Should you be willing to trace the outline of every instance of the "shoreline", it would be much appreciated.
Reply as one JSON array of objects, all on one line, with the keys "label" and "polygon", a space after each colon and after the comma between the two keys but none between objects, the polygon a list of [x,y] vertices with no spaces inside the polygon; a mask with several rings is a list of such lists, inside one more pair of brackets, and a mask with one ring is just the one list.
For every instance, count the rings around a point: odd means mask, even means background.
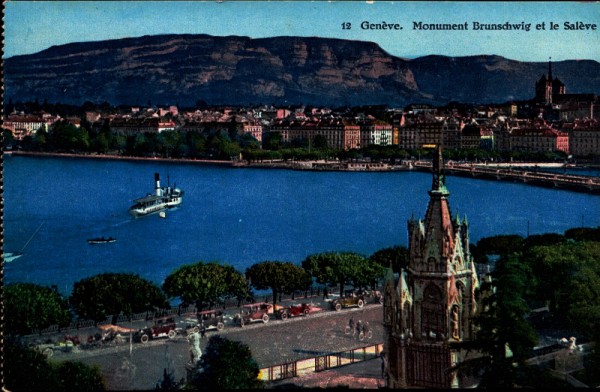
[{"label": "shoreline", "polygon": [[252,168],[275,169],[320,171],[386,171],[413,170],[407,165],[393,165],[378,163],[342,163],[335,161],[327,161],[321,160],[317,161],[287,162],[282,161],[256,162],[249,163],[245,161],[217,160],[181,158],[145,157],[127,156],[108,154],[85,154],[29,151],[3,151],[4,155],[40,157],[74,158],[79,159],[98,159],[119,160],[168,162],[198,164],[206,164],[222,166],[228,166],[234,168]]},{"label": "shoreline", "polygon": [[[424,167],[413,162],[397,164],[379,163],[327,161],[323,160],[311,161],[278,161],[256,162],[221,160],[181,158],[147,157],[128,156],[109,154],[86,154],[47,152],[24,151],[3,151],[3,155],[12,156],[54,157],[63,158],[92,159],[125,160],[132,161],[150,161],[216,165],[237,168],[251,168],[320,171],[374,172],[407,171],[422,171]],[[497,163],[496,162],[460,164],[450,161],[445,164],[446,168],[450,169],[454,166],[469,166],[479,168],[496,168],[500,169],[513,168],[517,169],[538,167],[553,168],[590,169],[600,169],[600,165],[590,164],[579,165],[550,162],[521,162]]]},{"label": "shoreline", "polygon": [[144,157],[128,156],[105,154],[83,154],[67,153],[45,152],[21,151],[3,151],[3,155],[27,156],[42,157],[74,158],[85,159],[98,159],[119,160],[142,161],[178,162],[185,163],[204,163],[220,165],[233,166],[233,161],[215,160],[207,160],[183,158]]}]

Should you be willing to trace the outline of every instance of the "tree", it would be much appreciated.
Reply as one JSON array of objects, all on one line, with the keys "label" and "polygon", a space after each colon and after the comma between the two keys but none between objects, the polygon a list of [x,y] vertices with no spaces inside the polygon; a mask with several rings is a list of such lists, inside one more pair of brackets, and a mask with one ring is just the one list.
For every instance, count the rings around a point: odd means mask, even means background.
[{"label": "tree", "polygon": [[242,342],[231,341],[226,338],[217,335],[211,337],[205,350],[202,356],[196,376],[192,379],[191,384],[192,389],[215,390],[240,389],[257,389],[263,387],[263,382],[258,380],[259,368],[248,346]]},{"label": "tree", "polygon": [[600,265],[598,261],[600,257],[600,243],[591,241],[585,242],[570,242],[547,246],[534,247],[529,250],[525,258],[531,267],[534,276],[542,277],[536,283],[537,298],[549,303],[550,310],[554,312],[557,319],[564,320],[570,327],[585,333],[600,319],[600,302],[592,299],[600,298]]},{"label": "tree", "polygon": [[523,243],[524,250],[535,246],[553,245],[561,243],[565,241],[565,237],[562,235],[554,233],[544,233],[546,234],[532,235],[526,237]]},{"label": "tree", "polygon": [[275,304],[280,293],[285,293],[292,292],[297,289],[306,289],[306,283],[310,284],[310,275],[303,269],[289,262],[273,261],[265,261],[260,263],[254,264],[246,269],[246,276],[250,281],[252,286],[258,290],[262,290],[271,289],[273,296],[273,304]]},{"label": "tree", "polygon": [[[529,310],[524,298],[528,295],[530,270],[527,264],[523,263],[516,254],[500,258],[493,274],[493,287],[487,287],[488,295],[481,302],[483,310],[474,320],[479,329],[476,336],[476,343],[483,353],[487,354],[488,360],[480,385],[482,387],[513,387],[517,376],[513,363],[522,364],[527,355],[537,342],[537,336],[534,329],[525,318]],[[509,349],[512,355],[506,355]]]},{"label": "tree", "polygon": [[210,136],[208,140],[208,150],[209,154],[216,158],[225,159],[230,159],[233,157],[238,157],[241,151],[239,145],[231,140],[227,132],[223,131],[220,131],[215,134]]},{"label": "tree", "polygon": [[578,241],[600,241],[600,227],[590,228],[581,227],[579,228],[573,228],[565,231],[565,237],[571,239]]},{"label": "tree", "polygon": [[365,259],[366,263],[362,267],[362,272],[358,274],[352,278],[352,284],[356,287],[366,287],[371,286],[372,289],[375,289],[379,280],[384,277],[386,268],[377,263],[370,261],[370,259]]},{"label": "tree", "polygon": [[302,267],[314,277],[316,278],[318,283],[332,285],[338,284],[340,288],[340,293],[343,293],[345,285],[349,283],[356,285],[363,285],[365,281],[373,279],[380,273],[382,277],[385,270],[381,267],[378,269],[373,267],[373,263],[362,255],[351,252],[327,252],[308,256],[302,263]]},{"label": "tree", "polygon": [[103,133],[101,133],[92,140],[92,149],[100,153],[105,153],[108,151],[110,144],[109,138]]},{"label": "tree", "polygon": [[399,273],[401,269],[405,269],[408,267],[409,257],[409,253],[407,248],[403,246],[393,246],[395,247],[385,248],[377,251],[368,258],[373,262],[380,265],[385,268],[392,267],[392,269],[395,273]]},{"label": "tree", "polygon": [[3,136],[2,140],[3,142],[3,146],[2,146],[5,150],[8,146],[12,146],[13,140],[14,142],[14,137],[12,131],[8,129],[2,128],[2,132]]},{"label": "tree", "polygon": [[290,286],[288,288],[284,293],[288,294],[291,293],[292,295],[292,300],[294,297],[294,292],[298,290],[299,291],[305,291],[309,290],[313,283],[313,280],[311,276],[307,271],[302,268],[292,264],[292,266],[288,268],[287,274],[290,276],[291,282]]},{"label": "tree", "polygon": [[312,144],[313,148],[318,149],[327,149],[328,145],[327,138],[323,135],[315,135],[314,140],[313,138]]},{"label": "tree", "polygon": [[119,133],[111,133],[112,137],[110,139],[110,149],[115,150],[117,150],[119,153],[125,149],[126,149],[127,145],[127,138],[123,133],[117,132]]},{"label": "tree", "polygon": [[78,128],[72,124],[65,120],[61,120],[54,123],[51,128],[48,137],[48,142],[50,146],[60,151],[68,150],[85,151],[89,148],[90,142],[88,131],[84,128]]},{"label": "tree", "polygon": [[179,297],[184,304],[195,304],[198,309],[202,309],[206,305],[211,307],[216,303],[228,296],[234,296],[241,300],[246,298],[249,292],[245,277],[231,266],[219,264],[215,262],[206,263],[199,262],[191,265],[184,265],[180,267],[168,276],[163,284],[163,289],[166,294],[171,297]]},{"label": "tree", "polygon": [[5,386],[7,390],[16,391],[32,391],[41,390],[42,386],[45,390],[58,390],[59,383],[56,376],[46,358],[43,354],[32,349],[25,348],[11,341],[5,341],[3,348],[4,359],[3,362],[3,369]]},{"label": "tree", "polygon": [[245,149],[247,148],[252,149],[258,149],[261,147],[259,142],[251,133],[247,132],[238,137],[238,141],[240,148]]},{"label": "tree", "polygon": [[126,153],[133,155],[143,155],[152,151],[150,144],[146,136],[148,134],[140,133],[135,134],[127,136],[126,143],[126,148],[125,146]]},{"label": "tree", "polygon": [[75,283],[72,294],[69,301],[80,317],[100,321],[105,320],[107,316],[112,315],[112,323],[115,324],[117,316],[121,313],[130,316],[134,313],[138,313],[168,306],[165,296],[158,286],[136,275],[120,273],[105,273],[81,280]]},{"label": "tree", "polygon": [[7,285],[4,289],[5,322],[4,326],[7,334],[26,334],[36,329],[43,329],[56,324],[60,326],[67,326],[72,319],[67,300],[56,291],[50,288],[34,284],[26,283],[16,283]]},{"label": "tree", "polygon": [[38,129],[33,137],[33,143],[35,147],[35,149],[42,150],[46,149],[48,141],[48,133],[45,128],[43,126]]},{"label": "tree", "polygon": [[88,391],[104,391],[106,389],[101,371],[99,365],[87,365],[83,363],[74,361],[67,361],[52,366],[57,374],[60,384],[59,390]]},{"label": "tree", "polygon": [[175,131],[166,131],[168,132],[163,132],[159,134],[158,139],[159,147],[161,147],[162,152],[166,158],[171,157],[174,152],[177,153],[178,149],[182,142],[182,136],[179,132]]},{"label": "tree", "polygon": [[496,236],[488,237],[480,239],[477,243],[477,248],[479,252],[488,255],[493,254],[501,256],[516,252],[522,251],[523,247],[523,237],[516,235],[500,235]]},{"label": "tree", "polygon": [[206,145],[206,137],[198,132],[196,131],[189,131],[185,136],[185,142],[189,149],[189,155],[192,157],[200,156],[204,153]]},{"label": "tree", "polygon": [[282,146],[282,137],[281,132],[275,131],[271,131],[269,132],[265,132],[263,135],[263,148],[269,150],[277,150],[281,148]]},{"label": "tree", "polygon": [[68,361],[57,363],[49,363],[44,355],[32,349],[25,348],[11,341],[6,341],[3,348],[4,354],[4,380],[6,389],[16,391],[32,391],[36,390],[57,391],[73,390],[90,391],[101,391],[106,390],[105,385],[100,369],[97,365],[89,366],[79,362]]}]

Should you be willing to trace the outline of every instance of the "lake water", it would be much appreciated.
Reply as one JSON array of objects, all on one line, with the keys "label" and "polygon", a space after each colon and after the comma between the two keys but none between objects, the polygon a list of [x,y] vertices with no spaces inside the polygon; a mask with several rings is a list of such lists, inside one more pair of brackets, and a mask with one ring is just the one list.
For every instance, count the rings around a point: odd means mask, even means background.
[{"label": "lake water", "polygon": [[[431,186],[431,174],[417,172],[318,172],[265,169],[237,169],[210,165],[149,161],[117,161],[69,158],[43,158],[16,156],[4,156],[4,252],[19,251],[37,229],[41,227],[20,258],[4,265],[4,283],[29,282],[45,285],[56,285],[61,293],[70,295],[74,281],[105,272],[131,272],[159,284],[179,266],[200,261],[216,261],[232,265],[242,272],[252,264],[267,260],[291,261],[298,264],[310,254],[328,251],[355,251],[367,256],[382,248],[407,244],[407,221],[413,213],[416,218],[424,218],[429,197],[427,193]],[[600,197],[588,194],[529,186],[524,184],[473,179],[448,176],[447,180],[452,214],[468,215],[471,241],[498,234],[531,234],[550,232],[562,233],[572,227],[600,225]],[[185,191],[183,205],[163,219],[156,215],[133,219],[127,211],[133,200],[154,191],[154,172],[160,172],[163,185],[169,179]],[[86,239],[99,236],[116,237],[117,243],[89,246]]]}]

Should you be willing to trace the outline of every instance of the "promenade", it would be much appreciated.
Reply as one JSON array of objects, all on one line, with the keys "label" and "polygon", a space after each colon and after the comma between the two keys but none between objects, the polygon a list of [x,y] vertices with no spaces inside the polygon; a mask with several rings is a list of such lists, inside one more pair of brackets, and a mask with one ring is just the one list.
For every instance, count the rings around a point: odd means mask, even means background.
[{"label": "promenade", "polygon": [[[478,164],[446,164],[444,168],[445,174],[476,178],[526,183],[532,185],[596,194],[600,193],[600,178],[589,176],[583,176],[546,172],[537,169],[543,167],[543,163],[525,164],[530,167],[528,171],[522,168],[518,162],[512,165],[497,166]],[[431,172],[431,162],[415,162],[414,168],[417,170]]]},{"label": "promenade", "polygon": [[[218,334],[228,339],[242,342],[248,345],[260,369],[291,362],[339,353],[357,348],[383,343],[382,308],[381,304],[369,304],[361,308],[350,308],[337,312],[328,308],[328,303],[313,297],[313,304],[320,309],[306,317],[296,317],[283,321],[272,318],[267,324],[259,322],[241,327],[232,324],[231,320],[226,320],[226,327],[221,331],[208,331],[206,338],[201,340],[201,347],[204,351],[210,336]],[[52,359],[57,361],[76,360],[87,364],[99,366],[107,382],[108,390],[144,390],[153,389],[162,376],[165,368],[172,373],[176,381],[186,377],[185,365],[190,360],[190,346],[184,333],[172,339],[158,339],[145,344],[138,343],[87,350],[75,350],[70,353],[56,352]],[[381,373],[381,361],[377,358],[298,377],[272,382],[273,386],[293,383],[309,387],[332,387],[338,385],[347,385],[353,388],[376,388],[382,384]],[[344,332],[350,317],[356,320],[368,321],[373,332],[373,338],[361,341]],[[226,314],[232,314],[233,309]]]}]

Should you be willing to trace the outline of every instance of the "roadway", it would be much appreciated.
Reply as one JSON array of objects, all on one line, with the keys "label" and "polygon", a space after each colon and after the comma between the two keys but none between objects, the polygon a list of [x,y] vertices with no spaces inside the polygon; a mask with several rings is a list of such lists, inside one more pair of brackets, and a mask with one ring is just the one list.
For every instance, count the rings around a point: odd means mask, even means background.
[{"label": "roadway", "polygon": [[[226,320],[226,327],[221,331],[208,331],[205,338],[201,340],[201,349],[205,349],[209,338],[217,333],[231,340],[239,341],[248,345],[260,369],[283,363],[334,353],[383,342],[382,306],[378,304],[367,304],[362,309],[350,308],[337,312],[329,309],[327,302],[317,301],[313,298],[313,304],[321,309],[306,317],[300,316],[283,321],[272,319],[267,323],[258,322],[242,327],[233,324],[231,319]],[[176,381],[186,377],[185,365],[190,359],[190,347],[184,332],[171,339],[156,339],[145,344],[137,343],[83,350],[76,349],[69,353],[56,351],[52,359],[58,361],[75,360],[92,365],[98,365],[106,379],[108,390],[153,389],[162,376],[165,368],[173,372]],[[360,341],[344,332],[351,316],[355,322],[359,320],[368,321],[373,332],[373,338]],[[374,367],[379,367],[377,362]]]}]

